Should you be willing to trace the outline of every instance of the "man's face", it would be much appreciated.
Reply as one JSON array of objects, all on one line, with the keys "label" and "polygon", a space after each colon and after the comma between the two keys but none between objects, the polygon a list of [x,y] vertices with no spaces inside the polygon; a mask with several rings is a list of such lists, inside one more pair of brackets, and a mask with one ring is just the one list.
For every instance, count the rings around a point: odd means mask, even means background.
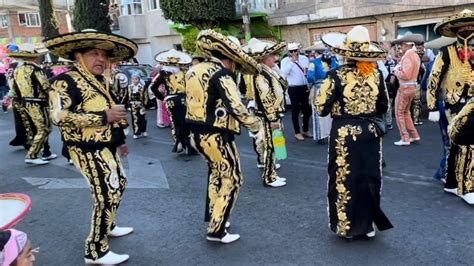
[{"label": "man's face", "polygon": [[411,49],[412,49],[413,45],[405,43],[402,43],[401,46],[402,53],[405,54],[406,52],[407,51]]},{"label": "man's face", "polygon": [[[106,52],[106,51],[99,49],[91,49],[86,52],[82,53],[82,55],[83,61],[88,70],[94,75],[102,75],[105,70],[106,66],[106,64],[108,61],[108,56]],[[77,53],[76,53],[76,59],[77,57]]]},{"label": "man's face", "polygon": [[299,53],[299,50],[297,49],[293,49],[295,50],[288,50],[290,56],[293,57],[298,57]]},{"label": "man's face", "polygon": [[262,63],[266,65],[271,68],[273,68],[275,66],[277,59],[278,61],[279,56],[278,56],[274,54],[271,54],[269,55],[262,60]]}]

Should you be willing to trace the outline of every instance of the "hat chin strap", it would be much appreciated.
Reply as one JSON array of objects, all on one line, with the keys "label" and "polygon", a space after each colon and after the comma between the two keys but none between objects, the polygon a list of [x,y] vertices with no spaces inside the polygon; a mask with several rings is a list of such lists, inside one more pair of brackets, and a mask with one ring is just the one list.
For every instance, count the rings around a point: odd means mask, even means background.
[{"label": "hat chin strap", "polygon": [[[110,69],[111,65],[110,60],[107,60],[106,63],[104,72],[102,75],[104,76],[105,82],[105,88],[108,94],[109,92],[109,90],[111,73]],[[100,83],[96,78],[94,74],[92,74],[86,65],[83,58],[82,54],[79,53],[78,55],[78,59],[79,63],[86,73],[96,80]],[[113,103],[113,101],[110,95],[107,95],[110,99]]]},{"label": "hat chin strap", "polygon": [[[468,54],[469,46],[468,44],[469,40],[473,38],[474,36],[474,32],[471,33],[471,34],[464,38],[458,34],[457,33],[457,38],[462,41],[463,41],[464,54],[466,55]],[[464,63],[468,63],[467,62],[469,59],[467,55],[464,59]]]}]

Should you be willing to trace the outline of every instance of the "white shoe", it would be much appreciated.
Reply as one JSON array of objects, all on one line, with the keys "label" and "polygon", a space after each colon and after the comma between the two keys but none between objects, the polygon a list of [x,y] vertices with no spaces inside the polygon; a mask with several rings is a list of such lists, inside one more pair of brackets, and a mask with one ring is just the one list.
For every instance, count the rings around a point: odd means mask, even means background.
[{"label": "white shoe", "polygon": [[38,158],[34,159],[25,159],[25,163],[30,164],[41,165],[48,164],[49,162],[45,160]]},{"label": "white shoe", "polygon": [[181,143],[178,143],[177,148],[177,149],[176,153],[180,153],[184,151],[184,149]]},{"label": "white shoe", "polygon": [[273,182],[268,184],[265,184],[265,186],[274,187],[279,187],[286,186],[286,182],[282,181],[278,179]]},{"label": "white shoe", "polygon": [[393,143],[395,144],[393,145],[400,146],[409,146],[410,144],[409,140],[408,142],[401,140]]},{"label": "white shoe", "polygon": [[147,132],[143,132],[142,135],[143,137],[147,137]]},{"label": "white shoe", "polygon": [[230,228],[230,223],[228,220],[225,224],[225,228],[227,229]]},{"label": "white shoe", "polygon": [[286,178],[281,177],[277,176],[277,180],[279,180],[285,182],[286,182]]},{"label": "white shoe", "polygon": [[417,142],[418,142],[422,139],[419,137],[417,138],[411,138],[409,139],[410,143]]},{"label": "white shoe", "polygon": [[109,251],[102,257],[96,260],[94,260],[86,258],[84,259],[86,264],[97,264],[112,265],[116,265],[124,262],[128,260],[129,259],[129,255],[125,254],[122,255]]},{"label": "white shoe", "polygon": [[134,231],[132,227],[123,227],[115,226],[113,230],[111,232],[110,230],[109,236],[114,237],[119,237],[124,236],[130,234]]},{"label": "white shoe", "polygon": [[51,155],[46,157],[42,157],[42,160],[52,160],[56,158],[57,158],[57,154],[52,153]]},{"label": "white shoe", "polygon": [[262,169],[264,168],[264,164],[257,164],[257,168]]},{"label": "white shoe", "polygon": [[69,158],[68,163],[71,165],[75,164],[74,163],[71,158],[70,160]]},{"label": "white shoe", "polygon": [[240,237],[240,235],[238,234],[231,234],[226,231],[226,233],[223,238],[211,237],[207,236],[206,239],[209,241],[219,242],[225,244],[231,243],[239,239]]},{"label": "white shoe", "polygon": [[139,137],[140,136],[134,135],[133,134],[133,139],[138,139]]},{"label": "white shoe", "polygon": [[368,238],[372,238],[375,237],[376,233],[375,228],[374,230],[366,234],[366,235]]},{"label": "white shoe", "polygon": [[444,188],[444,191],[448,193],[451,193],[455,195],[459,195],[457,193],[457,188],[453,188],[449,189],[448,188]]},{"label": "white shoe", "polygon": [[474,205],[474,193],[469,193],[459,196],[467,203],[471,205]]}]

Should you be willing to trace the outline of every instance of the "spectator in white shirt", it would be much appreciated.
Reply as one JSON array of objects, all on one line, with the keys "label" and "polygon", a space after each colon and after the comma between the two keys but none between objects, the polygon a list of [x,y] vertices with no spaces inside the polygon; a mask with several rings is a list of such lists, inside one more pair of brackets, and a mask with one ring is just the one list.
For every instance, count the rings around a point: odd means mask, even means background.
[{"label": "spectator in white shirt", "polygon": [[[288,43],[288,51],[289,55],[282,60],[281,65],[281,70],[282,76],[286,78],[288,83],[288,93],[290,98],[292,111],[292,120],[295,133],[295,138],[300,141],[304,141],[304,137],[311,138],[313,137],[309,130],[309,119],[312,112],[309,103],[309,95],[310,91],[307,80],[306,75],[309,63],[308,57],[299,54],[299,44],[295,43]],[[303,128],[301,133],[299,119],[301,111],[303,114]]]}]

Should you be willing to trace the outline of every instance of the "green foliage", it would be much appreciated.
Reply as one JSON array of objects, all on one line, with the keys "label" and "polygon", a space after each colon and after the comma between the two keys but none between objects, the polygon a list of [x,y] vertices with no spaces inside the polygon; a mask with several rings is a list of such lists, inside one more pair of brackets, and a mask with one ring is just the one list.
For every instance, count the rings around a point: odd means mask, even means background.
[{"label": "green foliage", "polygon": [[73,25],[76,31],[80,31],[86,29],[95,29],[99,31],[104,32],[111,33],[111,20],[108,15],[109,11],[109,0],[75,0],[74,14]]},{"label": "green foliage", "polygon": [[234,18],[236,13],[235,10],[235,0],[160,0],[160,6],[166,19],[169,19],[176,23],[186,24],[190,24],[200,29],[216,28],[221,22],[230,20]]},{"label": "green foliage", "polygon": [[185,51],[186,51],[190,54],[194,54],[195,53],[197,49],[196,45],[196,41],[199,31],[195,28],[193,28],[188,31],[182,34],[182,45]]},{"label": "green foliage", "polygon": [[43,37],[50,38],[59,35],[59,23],[54,10],[53,5],[53,0],[38,0],[39,7],[39,11],[41,20],[42,35]]}]

